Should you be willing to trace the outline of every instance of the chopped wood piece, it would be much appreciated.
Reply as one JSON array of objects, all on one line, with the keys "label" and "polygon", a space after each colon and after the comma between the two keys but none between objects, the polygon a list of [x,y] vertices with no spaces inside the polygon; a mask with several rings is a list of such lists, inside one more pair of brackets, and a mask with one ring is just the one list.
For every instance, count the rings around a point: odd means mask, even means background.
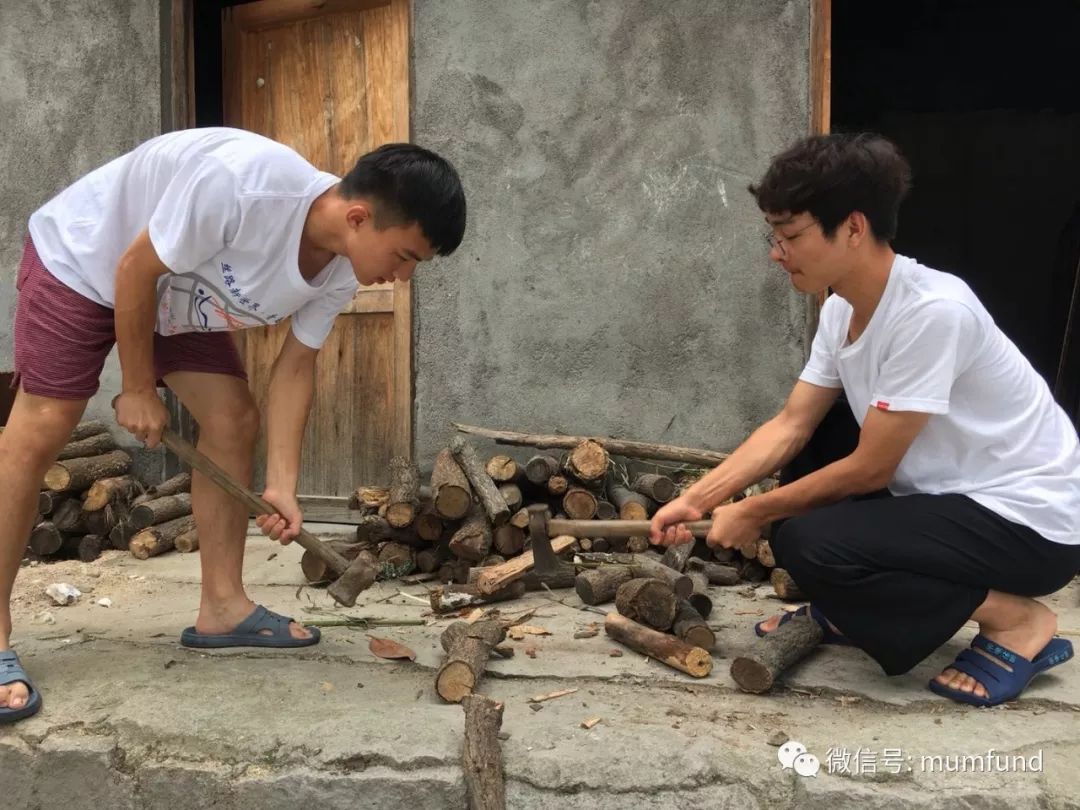
[{"label": "chopped wood piece", "polygon": [[526,534],[524,530],[509,523],[495,530],[493,537],[493,546],[498,553],[508,557],[514,556],[522,552],[525,544]]},{"label": "chopped wood piece", "polygon": [[706,622],[704,617],[686,600],[679,603],[672,630],[675,635],[690,644],[711,652],[715,646],[715,635]]},{"label": "chopped wood piece", "polygon": [[511,512],[516,512],[522,507],[523,497],[521,490],[516,484],[510,483],[505,483],[498,486],[498,490],[506,502]]},{"label": "chopped wood piece", "polygon": [[571,449],[587,439],[598,443],[610,454],[624,457],[681,462],[707,467],[716,466],[729,456],[725,453],[642,442],[621,440],[608,438],[534,434],[490,429],[454,423],[453,427],[458,431],[491,439],[500,444],[535,447],[539,449]]},{"label": "chopped wood piece", "polygon": [[602,499],[597,499],[596,518],[600,520],[615,520],[618,516],[618,512],[613,504],[609,501]]},{"label": "chopped wood piece", "polygon": [[50,521],[42,521],[35,526],[31,533],[29,545],[34,554],[41,556],[48,556],[54,554],[60,550],[63,544],[63,536]]},{"label": "chopped wood piece", "polygon": [[417,466],[404,457],[395,457],[390,460],[390,484],[387,505],[386,520],[393,528],[403,528],[412,524],[418,511],[419,470]]},{"label": "chopped wood piece", "polygon": [[414,527],[404,528],[392,528],[385,518],[377,515],[364,515],[356,520],[356,541],[370,545],[374,545],[382,541],[392,541],[418,549],[430,547],[430,542],[422,539],[416,532]]},{"label": "chopped wood piece", "polygon": [[605,565],[598,568],[584,571],[576,575],[575,583],[575,591],[583,603],[587,605],[596,605],[605,603],[613,600],[619,587],[632,579],[632,574],[629,566]]},{"label": "chopped wood piece", "polygon": [[528,703],[539,703],[563,697],[578,692],[580,688],[570,688],[556,691],[535,696],[528,699]]},{"label": "chopped wood piece", "polygon": [[375,511],[389,501],[389,489],[385,487],[376,487],[362,486],[356,488],[349,497],[348,508],[352,510],[360,510]]},{"label": "chopped wood piece", "polygon": [[197,529],[193,528],[179,535],[178,535],[174,542],[175,549],[179,552],[184,553],[190,553],[198,550],[199,546]]},{"label": "chopped wood piece", "polygon": [[587,730],[590,730],[602,721],[602,718],[598,716],[587,719],[581,722],[580,727]]},{"label": "chopped wood piece", "polygon": [[106,539],[99,535],[89,534],[84,536],[78,541],[77,554],[79,558],[82,562],[92,562],[98,559],[103,549],[107,547]]},{"label": "chopped wood piece", "polygon": [[60,504],[71,497],[71,493],[65,492],[56,492],[49,490],[43,490],[39,492],[38,509],[38,513],[44,516],[50,515]]},{"label": "chopped wood piece", "polygon": [[58,504],[53,511],[50,520],[57,530],[64,533],[77,533],[82,534],[86,533],[86,527],[80,501],[76,497],[71,497]]},{"label": "chopped wood piece", "polygon": [[774,568],[770,575],[770,581],[778,597],[786,601],[804,601],[806,597],[786,569],[778,568]]},{"label": "chopped wood piece", "polygon": [[415,553],[413,549],[405,545],[393,542],[387,542],[381,547],[377,558],[380,569],[376,579],[385,580],[394,579],[412,573],[416,566]]},{"label": "chopped wood piece", "polygon": [[463,769],[469,810],[505,810],[506,804],[502,756],[498,737],[503,715],[503,704],[481,695],[470,694],[462,698],[465,714],[465,726],[463,752]]},{"label": "chopped wood piece", "polygon": [[587,438],[574,447],[570,452],[567,459],[567,469],[578,479],[585,482],[602,480],[608,471],[609,459],[607,451],[598,443]]},{"label": "chopped wood piece", "polygon": [[430,506],[426,508],[419,514],[414,522],[414,529],[418,537],[430,543],[437,542],[442,536],[445,526],[443,519]]},{"label": "chopped wood piece", "polygon": [[743,559],[748,560],[757,560],[758,544],[756,539],[743,545],[738,547],[738,550]]},{"label": "chopped wood piece", "polygon": [[69,438],[68,443],[80,441],[92,436],[109,432],[108,425],[102,421],[90,420],[78,424],[73,430]]},{"label": "chopped wood piece", "polygon": [[668,546],[661,560],[663,564],[677,571],[682,572],[686,569],[688,561],[695,545],[691,542]]},{"label": "chopped wood piece", "polygon": [[128,454],[120,449],[105,454],[83,458],[75,458],[54,463],[45,474],[44,481],[46,488],[55,491],[71,490],[77,491],[86,489],[95,481],[101,478],[117,476],[127,473],[131,469],[132,459]]},{"label": "chopped wood piece", "polygon": [[529,524],[529,514],[527,508],[521,508],[512,515],[508,522],[510,525],[523,530],[528,528]]},{"label": "chopped wood piece", "polygon": [[768,572],[760,562],[756,560],[744,560],[739,567],[740,576],[744,581],[751,582],[761,582],[768,579]]},{"label": "chopped wood piece", "polygon": [[680,573],[643,554],[598,553],[594,552],[579,555],[584,562],[607,564],[626,565],[630,566],[634,577],[639,578],[647,577],[661,580],[669,584],[678,599],[687,599],[694,590],[693,580],[689,576]]},{"label": "chopped wood piece", "polygon": [[465,560],[448,560],[441,565],[438,571],[438,578],[440,582],[447,583],[468,584],[470,576],[470,568],[469,561]]},{"label": "chopped wood piece", "polygon": [[191,491],[191,474],[184,472],[176,475],[155,486],[151,487],[133,501],[132,505],[136,506],[146,501],[170,495]]},{"label": "chopped wood piece", "polygon": [[450,445],[450,450],[467,477],[477,498],[483,506],[493,527],[498,527],[509,519],[510,511],[503,497],[481,463],[474,448],[460,436],[455,436]]},{"label": "chopped wood piece", "polygon": [[620,486],[612,486],[609,491],[612,500],[617,509],[620,520],[633,520],[642,521],[647,520],[654,509],[649,499],[645,496]]},{"label": "chopped wood piece", "polygon": [[816,648],[823,638],[822,628],[814,619],[804,616],[795,616],[757,641],[751,653],[735,658],[731,666],[731,675],[739,687],[745,691],[757,694],[765,693],[771,689],[781,674]]},{"label": "chopped wood piece", "polygon": [[695,558],[691,558],[686,566],[689,572],[698,571],[704,573],[710,584],[724,586],[736,585],[740,580],[738,570],[733,566],[710,562]]},{"label": "chopped wood piece", "polygon": [[550,455],[544,454],[534,456],[527,461],[525,468],[525,477],[532,483],[538,485],[545,485],[551,477],[556,474],[559,468],[559,464],[558,459]]},{"label": "chopped wood piece", "polygon": [[176,537],[192,529],[195,525],[193,516],[188,515],[171,520],[161,524],[142,529],[130,539],[129,549],[135,557],[145,560],[152,556],[156,556],[173,549]]},{"label": "chopped wood piece", "polygon": [[768,540],[764,538],[760,538],[757,542],[756,558],[761,564],[767,568],[775,568],[776,564],[775,558],[772,552],[771,546]]},{"label": "chopped wood piece", "polygon": [[160,497],[152,500],[146,501],[132,508],[130,514],[130,520],[133,527],[137,529],[141,529],[169,521],[192,513],[192,502],[190,493],[180,493],[173,495]]},{"label": "chopped wood piece", "polygon": [[[508,583],[522,576],[534,567],[533,551],[529,550],[501,565],[485,569],[477,577],[476,584],[481,593],[488,594],[498,591]],[[556,556],[572,548],[575,542],[575,538],[564,536],[551,538],[551,545]]]},{"label": "chopped wood piece", "polygon": [[373,553],[367,548],[359,552],[346,569],[327,589],[328,594],[340,604],[350,607],[355,605],[357,595],[373,585],[376,580],[379,569],[378,561]]},{"label": "chopped wood piece", "polygon": [[112,548],[119,550],[125,551],[129,550],[130,539],[138,532],[127,520],[122,520],[109,532],[109,540]]},{"label": "chopped wood piece", "polygon": [[569,479],[565,476],[561,474],[554,474],[547,481],[547,488],[549,493],[556,496],[565,494],[569,487]]},{"label": "chopped wood piece", "polygon": [[453,535],[449,542],[449,548],[458,558],[477,563],[489,554],[493,541],[492,531],[485,516],[478,512],[467,519]]},{"label": "chopped wood piece", "polygon": [[451,612],[466,607],[522,598],[527,590],[523,580],[516,580],[496,593],[488,595],[481,594],[475,585],[449,585],[439,588],[434,588],[429,595],[430,603],[433,611],[437,613]]},{"label": "chopped wood piece", "polygon": [[441,564],[439,557],[439,553],[435,548],[418,551],[416,555],[416,565],[417,569],[420,573],[427,574],[436,572]]},{"label": "chopped wood piece", "polygon": [[[610,538],[600,537],[590,538],[591,551],[599,553],[607,552],[611,550],[611,542]],[[590,551],[587,549],[581,549],[584,551]]]},{"label": "chopped wood piece", "polygon": [[117,444],[108,432],[94,435],[81,440],[68,443],[59,452],[56,460],[64,460],[101,455],[117,449]]},{"label": "chopped wood piece", "polygon": [[641,474],[636,478],[631,487],[634,491],[646,496],[657,503],[666,503],[674,498],[677,490],[675,485],[671,478],[658,474]]},{"label": "chopped wood piece", "polygon": [[448,520],[456,520],[467,516],[472,504],[472,488],[466,475],[448,448],[440,452],[436,458],[431,475],[431,486],[433,493],[433,504],[437,513]]},{"label": "chopped wood piece", "polygon": [[93,511],[82,511],[82,519],[88,533],[105,537],[121,522],[129,519],[130,514],[127,506],[123,502],[107,505],[104,509]]},{"label": "chopped wood piece", "polygon": [[595,495],[586,489],[577,487],[570,487],[563,497],[562,502],[563,508],[570,519],[589,520],[596,515],[597,501]]},{"label": "chopped wood piece", "polygon": [[487,472],[496,483],[506,483],[515,481],[521,474],[521,470],[516,462],[512,457],[505,455],[496,455],[489,459],[485,467]]},{"label": "chopped wood piece", "polygon": [[620,614],[632,620],[661,631],[666,631],[671,628],[677,609],[678,602],[670,586],[666,583],[656,579],[646,578],[630,579],[617,588],[615,600],[616,608]]},{"label": "chopped wood piece", "polygon": [[459,621],[452,624],[443,632],[440,641],[447,654],[446,659],[437,672],[435,679],[436,691],[442,699],[448,702],[459,702],[474,691],[483,675],[492,649],[505,639],[506,631],[496,620],[482,620],[471,624]]},{"label": "chopped wood piece", "polygon": [[705,677],[710,674],[712,667],[712,658],[707,650],[693,646],[678,638],[649,628],[616,613],[608,613],[605,620],[605,630],[609,636],[633,650],[653,658],[680,671],[696,677]]},{"label": "chopped wood piece", "polygon": [[134,477],[127,475],[100,479],[91,484],[87,492],[82,505],[83,511],[90,512],[102,510],[108,505],[130,500],[138,495],[143,489]]}]

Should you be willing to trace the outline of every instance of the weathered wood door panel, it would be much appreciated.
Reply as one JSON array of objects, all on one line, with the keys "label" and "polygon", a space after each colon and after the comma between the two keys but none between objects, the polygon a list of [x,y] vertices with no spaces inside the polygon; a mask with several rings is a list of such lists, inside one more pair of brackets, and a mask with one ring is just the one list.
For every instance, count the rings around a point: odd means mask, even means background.
[{"label": "weathered wood door panel", "polygon": [[[263,134],[292,147],[318,167],[342,176],[361,154],[385,142],[408,141],[408,96],[409,0],[262,0],[223,11],[225,123]],[[305,439],[299,488],[302,496],[345,497],[358,483],[385,483],[390,456],[411,454],[411,291],[408,282],[363,288],[340,316],[318,359],[316,395]],[[262,406],[272,366],[289,327],[285,325],[244,331],[240,338],[252,387]]]}]

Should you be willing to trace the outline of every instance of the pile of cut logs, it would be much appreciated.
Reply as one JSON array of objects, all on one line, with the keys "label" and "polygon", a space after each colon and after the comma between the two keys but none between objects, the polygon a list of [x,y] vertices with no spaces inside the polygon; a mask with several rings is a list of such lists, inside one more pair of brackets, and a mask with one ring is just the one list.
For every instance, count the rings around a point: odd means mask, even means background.
[{"label": "pile of cut logs", "polygon": [[105,423],[91,420],[78,425],[56,461],[46,473],[38,504],[38,518],[29,538],[29,551],[42,560],[77,558],[87,562],[95,560],[106,548],[130,550],[135,557],[145,559],[175,548],[182,551],[192,551],[198,547],[190,501],[190,475],[184,473],[146,490],[131,474],[132,460],[129,454],[118,448]]}]

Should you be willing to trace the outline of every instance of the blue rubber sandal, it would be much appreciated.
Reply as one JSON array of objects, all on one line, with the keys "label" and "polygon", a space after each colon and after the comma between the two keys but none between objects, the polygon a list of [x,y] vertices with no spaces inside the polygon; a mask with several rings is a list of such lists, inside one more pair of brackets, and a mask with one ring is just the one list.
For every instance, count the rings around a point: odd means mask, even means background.
[{"label": "blue rubber sandal", "polygon": [[[222,634],[206,634],[197,632],[194,627],[189,627],[181,633],[181,644],[186,647],[199,648],[255,647],[289,648],[310,646],[319,642],[321,634],[318,628],[306,628],[311,635],[307,638],[293,638],[288,626],[294,620],[271,611],[262,606],[257,606],[253,612],[231,632]],[[269,634],[259,632],[264,630],[271,630]]]},{"label": "blue rubber sandal", "polygon": [[[821,626],[823,633],[823,639],[821,643],[839,646],[856,646],[853,642],[845,636],[832,630],[823,614],[813,605],[804,605],[791,612],[785,612],[778,623],[777,628],[789,621],[795,616],[804,616],[808,615],[812,618]],[[764,637],[769,634],[762,629],[765,620],[756,624],[754,628],[755,634],[759,637]]]},{"label": "blue rubber sandal", "polygon": [[[978,634],[973,640],[970,648],[960,652],[950,667],[975,679],[984,687],[989,697],[982,697],[946,686],[931,678],[928,685],[932,692],[959,702],[977,706],[994,706],[1017,699],[1035,676],[1073,658],[1073,645],[1068,639],[1054,637],[1032,661]],[[981,650],[1011,667],[1011,671],[976,651]]]},{"label": "blue rubber sandal", "polygon": [[0,684],[5,686],[18,682],[25,683],[29,691],[29,697],[26,704],[17,710],[7,707],[0,707],[0,725],[13,723],[36,714],[42,707],[43,703],[40,694],[30,681],[20,663],[17,654],[13,651],[0,652]]}]

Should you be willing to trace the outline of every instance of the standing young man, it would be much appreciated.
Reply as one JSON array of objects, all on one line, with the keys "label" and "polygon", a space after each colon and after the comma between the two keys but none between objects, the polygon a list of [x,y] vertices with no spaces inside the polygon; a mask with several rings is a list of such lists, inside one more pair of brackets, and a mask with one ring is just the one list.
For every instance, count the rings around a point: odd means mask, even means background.
[{"label": "standing young man", "polygon": [[[765,525],[783,519],[771,540],[778,565],[788,570],[813,604],[803,609],[822,625],[826,642],[856,644],[877,660],[887,674],[904,673],[951,638],[969,618],[981,627],[971,647],[929,684],[932,691],[965,703],[992,705],[1018,697],[1033,676],[1072,657],[1071,643],[1056,636],[1056,616],[1033,597],[1059,590],[1080,570],[1080,452],[1076,432],[1041,378],[962,281],[894,253],[889,244],[896,232],[899,206],[909,187],[909,167],[892,143],[873,135],[831,135],[808,138],[775,159],[754,194],[769,226],[770,258],[786,271],[798,292],[816,294],[830,289],[809,360],[782,411],[752,434],[726,461],[655,515],[652,540],[670,544],[691,539],[683,524],[712,511],[711,543],[731,548],[756,539]],[[786,465],[780,487],[764,495],[721,506],[738,491]],[[838,404],[859,424],[846,432],[837,401],[842,392],[848,402]],[[787,617],[774,617],[756,626],[759,636],[772,631]]]},{"label": "standing young man", "polygon": [[[33,214],[17,281],[18,299],[14,333],[18,394],[0,442],[0,506],[10,519],[0,527],[0,723],[13,722],[40,710],[41,698],[10,648],[10,594],[32,524],[40,482],[95,393],[106,356],[116,342],[122,371],[122,392],[114,403],[118,422],[151,448],[158,443],[168,415],[155,387],[163,380],[200,424],[198,448],[239,481],[250,483],[260,416],[230,331],[275,324],[291,316],[291,330],[273,367],[267,395],[267,486],[262,495],[278,512],[256,519],[265,534],[286,543],[298,533],[302,518],[296,495],[303,433],[314,394],[316,356],[338,314],[361,285],[410,279],[419,262],[454,252],[463,237],[467,207],[459,177],[448,161],[418,146],[392,143],[363,156],[343,179],[319,170],[286,146],[243,130],[209,127],[158,136],[75,182]],[[318,634],[249,601],[241,579],[248,510],[198,473],[193,476],[192,496],[203,576],[200,607],[195,625],[183,632],[182,643],[191,646],[302,646],[317,643]]]}]

